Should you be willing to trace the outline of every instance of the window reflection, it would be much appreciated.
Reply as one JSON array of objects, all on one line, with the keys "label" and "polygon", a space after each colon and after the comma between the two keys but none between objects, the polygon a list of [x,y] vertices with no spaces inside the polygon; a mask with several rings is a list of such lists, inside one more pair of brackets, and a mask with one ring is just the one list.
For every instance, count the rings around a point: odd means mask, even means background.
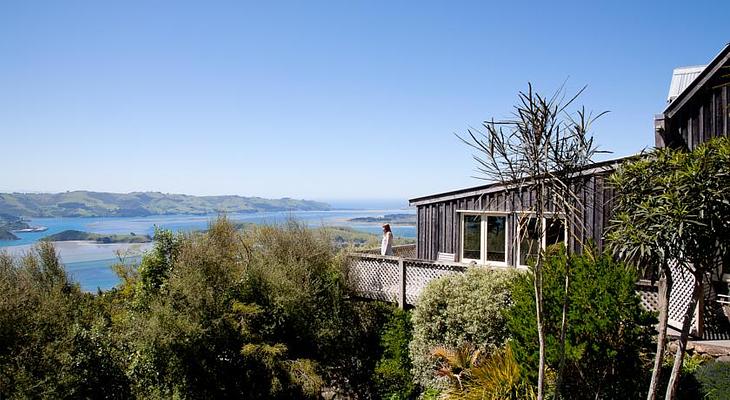
[{"label": "window reflection", "polygon": [[550,246],[556,244],[565,242],[565,227],[564,220],[560,218],[546,218],[546,246]]},{"label": "window reflection", "polygon": [[468,259],[481,260],[481,217],[477,215],[464,215],[464,241],[462,258]]},{"label": "window reflection", "polygon": [[506,217],[500,216],[489,216],[487,219],[487,261],[506,262],[506,250],[505,246],[506,224]]},{"label": "window reflection", "polygon": [[537,218],[523,218],[520,225],[520,244],[519,248],[520,262],[521,265],[527,265],[529,260],[537,256],[541,246],[540,239],[540,235],[538,231],[537,222]]}]

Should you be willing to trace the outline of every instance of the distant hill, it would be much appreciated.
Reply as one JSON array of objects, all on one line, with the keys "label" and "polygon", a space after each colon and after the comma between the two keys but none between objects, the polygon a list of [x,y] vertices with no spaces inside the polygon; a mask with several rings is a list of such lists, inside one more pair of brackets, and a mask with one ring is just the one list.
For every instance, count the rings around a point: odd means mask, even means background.
[{"label": "distant hill", "polygon": [[25,221],[18,217],[4,213],[0,213],[0,240],[16,240],[20,239],[11,231],[22,229],[26,229],[30,227]]},{"label": "distant hill", "polygon": [[161,214],[198,214],[274,211],[312,211],[327,210],[331,207],[325,203],[287,198],[275,199],[267,199],[256,197],[246,197],[230,195],[224,196],[196,196],[155,192],[112,193],[83,191],[73,191],[61,193],[0,193],[0,213],[28,217],[74,217],[141,216]]},{"label": "distant hill", "polygon": [[148,235],[124,234],[103,234],[91,233],[75,230],[67,230],[59,233],[47,236],[40,240],[49,241],[74,241],[79,240],[90,241],[94,241],[98,243],[144,243],[151,242],[152,238]]},{"label": "distant hill", "polygon": [[0,228],[0,241],[13,240],[18,240],[19,238],[11,232],[8,230],[1,227]]}]

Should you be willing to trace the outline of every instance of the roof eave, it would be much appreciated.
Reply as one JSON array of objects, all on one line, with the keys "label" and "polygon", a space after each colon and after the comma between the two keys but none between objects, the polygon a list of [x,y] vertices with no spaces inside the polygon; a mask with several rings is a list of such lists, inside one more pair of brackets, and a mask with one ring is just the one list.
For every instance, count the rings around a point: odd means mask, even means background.
[{"label": "roof eave", "polygon": [[[496,182],[486,185],[476,186],[463,189],[455,190],[409,199],[409,206],[418,206],[436,203],[494,192],[505,190],[505,187],[511,185],[513,182]],[[579,174],[584,175],[600,171],[604,172],[608,171],[625,161],[641,156],[641,153],[628,156],[597,162],[585,167]]]},{"label": "roof eave", "polygon": [[692,83],[675,98],[672,102],[668,104],[663,113],[667,117],[672,118],[677,111],[692,98],[725,63],[730,60],[730,43],[728,43],[712,60],[702,72],[694,79]]}]

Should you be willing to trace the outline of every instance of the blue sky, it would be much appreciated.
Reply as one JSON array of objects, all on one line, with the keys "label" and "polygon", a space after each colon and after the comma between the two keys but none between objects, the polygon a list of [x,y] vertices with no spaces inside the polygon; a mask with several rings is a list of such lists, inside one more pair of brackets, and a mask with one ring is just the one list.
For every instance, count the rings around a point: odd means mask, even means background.
[{"label": "blue sky", "polygon": [[150,190],[194,194],[231,194],[322,199],[404,199],[478,184],[470,151],[453,136],[484,120],[508,116],[517,94],[530,80],[539,91],[552,92],[566,79],[569,92],[589,85],[580,102],[595,111],[611,110],[594,128],[598,144],[618,156],[631,154],[653,145],[652,117],[664,107],[672,67],[707,63],[730,39],[730,2],[513,2],[416,2],[394,1],[344,2],[185,2],[173,1],[115,2],[3,1],[0,5],[0,191],[60,191],[80,189],[121,192]]}]

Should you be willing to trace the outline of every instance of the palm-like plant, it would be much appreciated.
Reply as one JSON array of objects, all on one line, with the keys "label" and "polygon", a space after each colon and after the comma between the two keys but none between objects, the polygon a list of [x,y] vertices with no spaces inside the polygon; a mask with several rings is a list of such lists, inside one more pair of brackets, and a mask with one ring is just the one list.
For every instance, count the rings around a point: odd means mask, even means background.
[{"label": "palm-like plant", "polygon": [[441,346],[437,347],[432,351],[432,355],[439,361],[440,365],[436,372],[437,376],[447,378],[452,385],[456,385],[461,390],[463,390],[464,379],[465,381],[471,372],[472,368],[476,367],[481,357],[481,351],[475,348],[471,344],[465,343],[455,349],[449,349]]},{"label": "palm-like plant", "polygon": [[523,377],[519,366],[509,345],[494,351],[488,355],[468,344],[464,344],[453,350],[440,347],[436,348],[432,353],[442,364],[435,374],[448,378],[451,385],[443,394],[444,399],[514,400],[519,399],[532,399],[536,397],[534,390]]}]

